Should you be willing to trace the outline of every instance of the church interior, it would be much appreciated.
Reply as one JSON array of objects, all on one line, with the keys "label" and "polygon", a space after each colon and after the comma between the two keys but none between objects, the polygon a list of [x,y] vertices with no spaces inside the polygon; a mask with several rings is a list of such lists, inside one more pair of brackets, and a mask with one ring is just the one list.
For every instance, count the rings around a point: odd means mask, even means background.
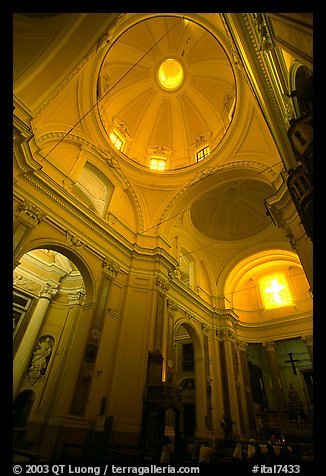
[{"label": "church interior", "polygon": [[185,440],[208,441],[217,456],[226,457],[227,449],[240,442],[244,452],[250,438],[264,443],[273,435],[301,446],[302,458],[313,460],[313,258],[312,206],[313,108],[313,25],[311,13],[13,13],[13,445],[15,461],[75,461],[83,457],[138,461],[159,456],[163,436],[168,434],[177,450]]}]

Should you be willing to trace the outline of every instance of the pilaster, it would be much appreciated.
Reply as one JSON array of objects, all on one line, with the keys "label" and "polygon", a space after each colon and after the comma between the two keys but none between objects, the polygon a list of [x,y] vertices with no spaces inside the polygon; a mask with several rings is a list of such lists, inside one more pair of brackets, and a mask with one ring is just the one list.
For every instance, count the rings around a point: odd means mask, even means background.
[{"label": "pilaster", "polygon": [[275,396],[278,409],[280,412],[284,412],[286,410],[285,399],[281,383],[280,376],[279,367],[276,348],[274,341],[270,341],[262,343],[265,346],[269,364],[270,372],[271,370],[272,383],[273,391]]}]

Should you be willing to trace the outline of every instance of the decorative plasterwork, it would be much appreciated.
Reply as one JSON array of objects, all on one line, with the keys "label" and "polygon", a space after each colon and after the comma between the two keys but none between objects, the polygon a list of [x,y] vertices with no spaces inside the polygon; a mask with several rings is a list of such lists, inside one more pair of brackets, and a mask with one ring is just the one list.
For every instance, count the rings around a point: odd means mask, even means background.
[{"label": "decorative plasterwork", "polygon": [[103,263],[103,267],[104,271],[112,280],[115,279],[116,276],[119,271],[120,268],[115,262],[108,258],[104,258]]},{"label": "decorative plasterwork", "polygon": [[166,295],[166,294],[169,289],[169,284],[167,280],[159,276],[157,276],[156,281],[156,285],[159,291],[162,295]]},{"label": "decorative plasterwork", "polygon": [[19,207],[20,211],[19,214],[19,218],[30,225],[34,227],[44,220],[45,216],[45,214],[39,209],[26,200],[21,203]]},{"label": "decorative plasterwork", "polygon": [[178,308],[178,303],[170,299],[168,299],[167,302],[168,311],[170,316],[173,317],[174,317],[176,312],[177,312]]},{"label": "decorative plasterwork", "polygon": [[[283,96],[278,94],[279,98],[277,98],[275,92],[278,88],[274,81],[272,82],[270,73],[266,65],[270,63],[270,59],[264,54],[266,50],[273,49],[274,47],[270,32],[267,26],[267,23],[262,14],[242,14],[257,57],[259,62],[260,72],[263,76],[269,93],[269,97],[272,99],[276,113],[279,117],[279,123],[278,121],[279,128],[282,123],[285,133],[287,132],[289,125],[288,117],[283,114],[282,111],[286,110],[284,102],[279,103],[279,99]],[[260,15],[261,20],[257,21],[257,15]],[[261,47],[264,44],[266,48]],[[284,94],[288,93],[284,90]],[[266,41],[267,37],[269,41]]]},{"label": "decorative plasterwork", "polygon": [[40,282],[35,282],[35,278],[29,278],[19,273],[15,272],[13,279],[13,286],[22,290],[29,292],[31,292],[36,295],[39,294],[40,291],[42,287],[42,283]]},{"label": "decorative plasterwork", "polygon": [[73,247],[74,248],[83,248],[87,245],[80,240],[76,235],[74,235],[67,230],[66,235],[67,240],[66,240],[68,245]]}]

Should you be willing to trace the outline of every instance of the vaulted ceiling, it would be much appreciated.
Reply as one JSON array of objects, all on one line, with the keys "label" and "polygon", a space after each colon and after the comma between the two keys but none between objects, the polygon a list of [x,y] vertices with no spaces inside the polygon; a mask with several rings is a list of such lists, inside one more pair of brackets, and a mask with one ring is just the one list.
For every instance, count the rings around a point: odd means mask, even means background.
[{"label": "vaulted ceiling", "polygon": [[[200,249],[198,256],[215,284],[243,262],[246,267],[250,256],[263,253],[268,261],[269,250],[282,249],[284,266],[293,261],[293,250],[283,232],[275,226],[267,215],[264,200],[276,193],[280,185],[283,166],[278,150],[244,72],[239,65],[220,14],[209,13],[197,14],[137,14],[94,13],[30,14],[15,14],[14,57],[14,94],[31,114],[36,140],[41,137],[54,137],[53,132],[71,133],[116,157],[120,170],[139,205],[138,210],[142,217],[142,228],[135,219],[126,223],[138,237],[154,233],[156,225],[163,223],[161,233],[167,241],[181,240],[181,248],[190,253]],[[126,146],[122,152],[116,151],[109,136],[114,127],[126,136]],[[167,169],[161,172],[149,170],[149,160],[152,154],[167,158]],[[67,170],[60,147],[66,147],[63,139],[52,156],[57,167]],[[196,150],[209,144],[210,154],[199,163],[196,159]],[[124,217],[121,198],[119,209],[111,211],[119,217]],[[175,88],[167,88],[168,81],[181,80]],[[160,83],[160,67],[166,82]]]},{"label": "vaulted ceiling", "polygon": [[[168,156],[168,169],[176,169],[197,163],[195,152],[201,145],[210,143],[211,154],[223,138],[230,124],[235,101],[235,79],[230,62],[221,44],[211,33],[195,22],[174,16],[159,16],[137,23],[129,28],[116,40],[108,51],[101,66],[98,89],[99,111],[105,128],[109,131],[116,118],[132,139],[127,155],[140,164],[147,165],[149,154],[154,152]],[[180,85],[171,91],[159,82],[159,69],[167,60],[179,66],[182,74]],[[169,70],[168,75],[173,74],[173,70]]]}]

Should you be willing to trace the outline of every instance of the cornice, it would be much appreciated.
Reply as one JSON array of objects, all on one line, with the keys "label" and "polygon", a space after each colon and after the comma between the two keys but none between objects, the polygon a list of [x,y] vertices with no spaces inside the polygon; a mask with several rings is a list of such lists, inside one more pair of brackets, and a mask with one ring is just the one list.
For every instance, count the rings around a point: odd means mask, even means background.
[{"label": "cornice", "polygon": [[[275,73],[275,69],[271,62],[278,61],[276,50],[271,33],[264,15],[251,13],[228,13],[223,16],[230,32],[230,40],[233,44],[233,48],[236,52],[237,62],[242,64],[238,67],[248,77],[250,86],[257,101],[262,110],[284,163],[288,170],[295,162],[295,158],[287,136],[287,131],[289,127],[289,122],[294,113],[291,102],[287,100],[287,91],[281,92],[278,82],[284,83],[284,78],[278,75],[278,81],[274,81]],[[255,15],[262,15],[264,28],[261,31]],[[269,55],[272,54],[272,60]]]}]

